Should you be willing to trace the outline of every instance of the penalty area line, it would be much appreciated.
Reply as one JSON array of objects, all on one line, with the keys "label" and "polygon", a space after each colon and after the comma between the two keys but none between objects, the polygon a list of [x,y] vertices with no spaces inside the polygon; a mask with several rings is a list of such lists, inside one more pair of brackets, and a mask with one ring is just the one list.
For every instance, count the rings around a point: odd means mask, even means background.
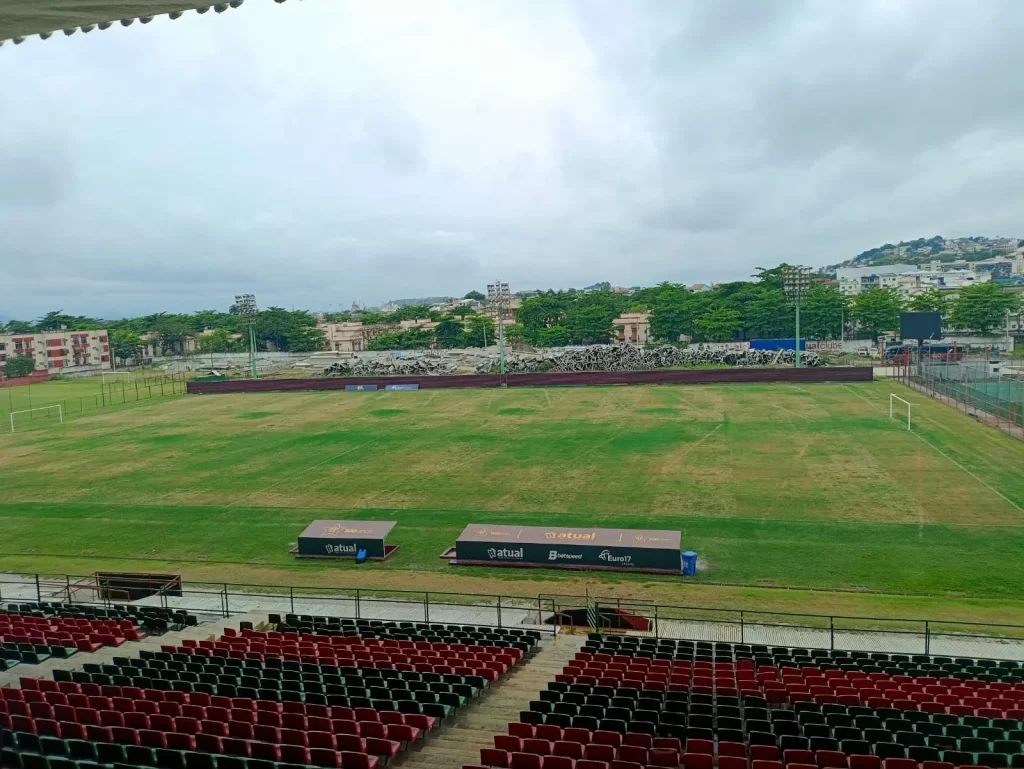
[{"label": "penalty area line", "polygon": [[[959,469],[995,494],[1020,512],[1024,513],[1024,508],[1005,495],[979,476],[967,468],[954,458],[944,452],[913,429],[910,429],[906,431],[909,432]],[[862,394],[845,384],[844,387],[873,407],[876,405]],[[887,414],[883,408],[882,413]]]}]

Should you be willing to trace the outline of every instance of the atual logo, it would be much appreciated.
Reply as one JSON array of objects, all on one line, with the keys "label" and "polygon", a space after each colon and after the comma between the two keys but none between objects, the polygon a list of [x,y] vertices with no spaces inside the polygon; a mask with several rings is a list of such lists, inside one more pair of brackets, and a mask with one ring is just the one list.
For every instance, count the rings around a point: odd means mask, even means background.
[{"label": "atual logo", "polygon": [[626,565],[630,564],[632,559],[630,555],[620,556],[615,556],[611,554],[609,550],[605,549],[598,555],[599,559],[611,563],[620,563]]},{"label": "atual logo", "polygon": [[327,544],[325,547],[327,554],[356,554],[356,545],[335,545]]},{"label": "atual logo", "polygon": [[549,553],[548,560],[552,561],[559,560],[582,560],[583,554],[579,554],[561,553],[555,550],[550,550]]},{"label": "atual logo", "polygon": [[523,560],[523,548],[515,549],[502,548],[504,549],[489,548],[487,551],[488,557],[493,560],[496,559],[519,560]]}]

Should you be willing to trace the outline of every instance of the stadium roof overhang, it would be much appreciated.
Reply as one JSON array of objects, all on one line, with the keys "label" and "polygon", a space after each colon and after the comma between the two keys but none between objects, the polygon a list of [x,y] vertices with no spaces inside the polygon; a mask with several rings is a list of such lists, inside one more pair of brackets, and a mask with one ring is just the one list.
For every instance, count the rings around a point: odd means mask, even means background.
[{"label": "stadium roof overhang", "polygon": [[135,22],[147,23],[156,16],[166,14],[176,19],[186,11],[195,10],[202,13],[212,10],[219,13],[241,6],[244,0],[234,0],[216,3],[181,0],[69,0],[0,0],[0,45],[8,41],[18,44],[34,34],[46,39],[55,33],[71,34],[106,29],[115,24],[128,26]]}]

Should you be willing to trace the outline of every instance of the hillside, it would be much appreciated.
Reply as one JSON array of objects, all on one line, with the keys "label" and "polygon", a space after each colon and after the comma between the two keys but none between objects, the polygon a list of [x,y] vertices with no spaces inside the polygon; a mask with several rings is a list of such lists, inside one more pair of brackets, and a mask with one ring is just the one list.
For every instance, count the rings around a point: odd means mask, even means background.
[{"label": "hillside", "polygon": [[867,250],[840,264],[827,266],[826,270],[833,271],[838,267],[871,266],[891,264],[919,264],[933,261],[952,262],[959,260],[974,261],[1010,256],[1019,248],[1024,247],[1024,239],[999,237],[974,236],[950,239],[937,235],[932,237],[889,243]]}]

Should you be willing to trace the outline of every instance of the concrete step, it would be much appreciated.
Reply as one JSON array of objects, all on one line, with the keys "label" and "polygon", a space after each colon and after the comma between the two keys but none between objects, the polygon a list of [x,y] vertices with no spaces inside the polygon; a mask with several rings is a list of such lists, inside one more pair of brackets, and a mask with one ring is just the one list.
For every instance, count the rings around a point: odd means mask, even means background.
[{"label": "concrete step", "polygon": [[427,767],[442,769],[461,769],[462,765],[479,763],[480,749],[493,746],[493,735],[506,732],[508,722],[518,720],[520,711],[527,709],[529,701],[537,698],[538,694],[579,650],[585,641],[585,636],[560,635],[542,642],[539,650],[512,670],[503,680],[493,686],[480,698],[463,709],[435,735],[401,755],[392,765],[396,766]]}]

